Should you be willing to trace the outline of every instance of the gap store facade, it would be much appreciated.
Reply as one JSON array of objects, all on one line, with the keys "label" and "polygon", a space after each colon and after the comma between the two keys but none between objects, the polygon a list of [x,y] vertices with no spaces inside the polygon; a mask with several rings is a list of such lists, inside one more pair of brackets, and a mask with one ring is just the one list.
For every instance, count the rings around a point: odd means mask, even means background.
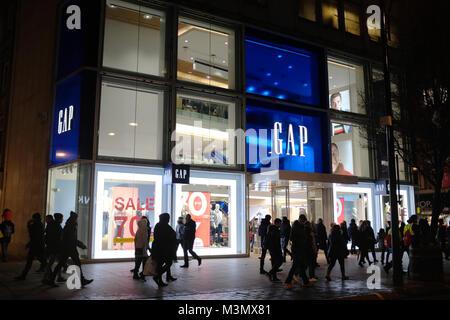
[{"label": "gap store facade", "polygon": [[[389,220],[388,196],[382,187],[383,167],[377,165],[383,152],[375,152],[376,138],[364,132],[372,114],[363,105],[361,96],[376,87],[377,78],[371,64],[361,59],[350,59],[325,48],[251,26],[160,2],[71,0],[64,3],[59,10],[59,30],[47,199],[47,214],[62,212],[66,220],[71,209],[79,214],[79,239],[88,244],[88,251],[79,252],[89,259],[126,259],[134,257],[134,239],[138,220],[147,215],[153,228],[162,212],[170,213],[173,228],[179,217],[190,213],[197,224],[195,251],[201,256],[247,256],[250,252],[251,236],[266,213],[276,217],[288,216],[292,223],[303,212],[313,221],[323,217],[328,230],[331,221],[371,220],[375,231]],[[172,162],[190,165],[190,184],[173,184],[165,182],[166,166]],[[401,185],[404,219],[413,213],[414,203],[412,186]],[[407,182],[407,169],[399,170]]]}]

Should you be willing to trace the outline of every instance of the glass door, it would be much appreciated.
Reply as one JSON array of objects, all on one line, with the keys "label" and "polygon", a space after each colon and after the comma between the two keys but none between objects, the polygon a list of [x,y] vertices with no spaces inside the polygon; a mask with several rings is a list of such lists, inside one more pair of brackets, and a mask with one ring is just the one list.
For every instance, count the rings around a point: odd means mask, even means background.
[{"label": "glass door", "polygon": [[289,216],[289,187],[276,187],[272,189],[272,213],[273,211],[272,224],[276,217],[281,219],[284,216]]}]

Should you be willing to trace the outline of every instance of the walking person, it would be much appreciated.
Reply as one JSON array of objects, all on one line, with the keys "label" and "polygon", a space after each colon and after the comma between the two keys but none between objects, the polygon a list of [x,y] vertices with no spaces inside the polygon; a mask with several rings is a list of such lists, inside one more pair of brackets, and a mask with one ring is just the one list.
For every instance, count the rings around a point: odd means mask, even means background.
[{"label": "walking person", "polygon": [[330,235],[328,241],[329,247],[328,252],[328,256],[330,263],[327,270],[326,277],[327,281],[331,281],[330,273],[338,260],[340,266],[342,278],[343,281],[349,279],[345,273],[345,260],[346,250],[345,241],[340,229],[339,225],[334,224],[331,230]]},{"label": "walking person", "polygon": [[[382,228],[381,227],[377,235],[377,239],[378,247],[381,251],[381,262],[383,266],[385,263],[385,253],[387,250],[386,246],[385,245],[386,231]],[[386,258],[386,262],[387,264],[388,257]]]},{"label": "walking person", "polygon": [[180,266],[182,268],[189,268],[188,250],[191,255],[192,255],[194,259],[197,259],[199,267],[201,264],[202,259],[193,251],[193,246],[195,238],[196,226],[196,222],[191,219],[191,215],[187,214],[185,218],[186,222],[184,226],[183,242],[184,260],[184,265]]},{"label": "walking person", "polygon": [[260,236],[261,240],[261,256],[259,257],[260,261],[260,274],[267,274],[267,273],[264,269],[264,262],[267,251],[267,247],[266,249],[264,245],[265,241],[266,234],[267,235],[270,224],[271,217],[270,215],[266,215],[264,219],[262,219],[261,223],[258,229],[258,235]]},{"label": "walking person", "polygon": [[290,221],[286,218],[288,217],[284,217],[283,216],[281,225],[280,230],[281,243],[283,252],[283,262],[286,262],[286,256],[287,254],[291,255],[291,253],[287,248],[289,240],[291,229]]},{"label": "walking person", "polygon": [[447,240],[447,229],[444,224],[444,220],[443,219],[439,219],[438,222],[438,228],[436,238],[439,244],[442,251],[446,256],[446,260],[448,257],[448,256],[446,252],[447,250],[446,242]]},{"label": "walking person", "polygon": [[[147,235],[147,242],[148,244],[150,243],[151,233],[152,227],[151,229],[150,223],[147,217],[145,215],[141,217],[141,220],[145,221],[146,225]],[[147,258],[151,253],[151,249],[148,245],[145,253]],[[135,270],[135,268],[134,268],[129,271],[134,274]],[[143,269],[145,265],[145,262],[143,262]],[[145,278],[142,273],[143,280],[145,280]],[[136,253],[135,251],[135,255],[136,257]]]},{"label": "walking person", "polygon": [[12,221],[12,211],[9,209],[4,209],[2,216],[2,222],[0,225],[0,234],[1,232],[0,242],[2,250],[2,260],[3,262],[7,262],[7,251],[9,244],[11,241],[12,234],[14,234],[14,224]]},{"label": "walking person", "polygon": [[137,222],[138,228],[136,232],[134,241],[135,247],[135,266],[133,270],[133,279],[137,280],[141,279],[141,280],[145,281],[145,277],[142,272],[138,272],[142,263],[142,269],[144,269],[145,264],[147,260],[148,256],[149,241],[147,225],[147,219],[142,219]]},{"label": "walking person", "polygon": [[26,264],[20,276],[15,277],[16,280],[25,280],[28,273],[31,268],[34,259],[36,258],[40,261],[41,265],[37,271],[40,272],[45,271],[44,244],[44,227],[42,222],[40,213],[34,213],[31,220],[27,222],[27,227],[30,239],[30,241],[25,248],[29,249],[27,257]]},{"label": "walking person", "polygon": [[67,220],[64,227],[62,235],[61,252],[61,257],[50,278],[46,283],[51,286],[56,286],[54,282],[57,275],[66,263],[69,257],[71,258],[75,265],[79,266],[81,279],[81,284],[83,287],[93,282],[93,279],[86,279],[83,274],[81,264],[77,247],[83,249],[87,248],[85,244],[78,240],[77,234],[78,232],[78,214],[72,211],[71,210],[70,216]]},{"label": "walking person", "polygon": [[[46,253],[46,270],[42,281],[45,285],[51,278],[52,271],[52,267],[56,260],[61,258],[62,240],[62,234],[63,230],[61,226],[63,219],[63,215],[60,213],[55,213],[53,216],[53,220],[47,225],[45,233]],[[62,277],[60,269],[56,282],[64,282],[67,280]]]},{"label": "walking person", "polygon": [[305,215],[301,214],[298,220],[295,221],[292,227],[290,239],[292,244],[291,249],[293,259],[293,263],[286,279],[283,285],[288,289],[292,289],[293,287],[291,283],[295,274],[298,273],[302,279],[303,283],[302,287],[311,287],[312,284],[306,274],[306,268],[309,263],[309,259],[311,256],[312,243],[312,239],[310,239],[310,230],[305,226],[307,219]]},{"label": "walking person", "polygon": [[349,252],[347,246],[348,243],[350,239],[349,240],[347,224],[345,220],[342,223],[341,221],[340,228],[341,232],[345,245],[345,258],[347,258],[349,254]]},{"label": "walking person", "polygon": [[328,264],[327,249],[328,251],[327,240],[327,233],[325,225],[323,223],[323,219],[319,218],[317,223],[316,226],[316,230],[317,238],[316,240],[318,245],[318,249],[323,250],[326,257],[327,262]]},{"label": "walking person", "polygon": [[[154,239],[152,247],[152,257],[157,263],[157,271],[158,275],[153,277],[153,279],[160,288],[168,285],[162,281],[163,274],[166,273],[166,282],[177,280],[171,276],[170,269],[176,253],[175,249],[177,248],[176,233],[174,229],[169,225],[170,217],[169,213],[162,213],[159,217],[159,222],[155,225],[154,234]],[[194,236],[195,234],[195,228],[194,230]]]},{"label": "walking person", "polygon": [[372,253],[373,259],[373,263],[375,263],[379,261],[376,259],[375,244],[377,243],[374,231],[372,227],[371,228],[371,223],[368,219],[366,222],[367,226],[368,242],[368,248]]},{"label": "walking person", "polygon": [[311,222],[307,221],[306,220],[305,227],[308,231],[309,229],[309,236],[307,239],[307,243],[305,244],[311,248],[310,252],[310,256],[307,262],[307,264],[309,279],[312,283],[318,280],[315,274],[315,270],[317,265],[317,256],[318,251],[317,244],[315,238],[315,234],[314,229]]},{"label": "walking person", "polygon": [[370,266],[372,263],[369,258],[368,254],[369,246],[369,232],[366,221],[363,221],[360,226],[358,230],[358,240],[357,244],[360,250],[360,259],[359,264],[362,268],[366,258]]},{"label": "walking person", "polygon": [[273,225],[270,225],[266,236],[264,244],[266,248],[269,252],[271,257],[271,262],[272,268],[267,274],[267,275],[271,281],[281,281],[277,277],[277,272],[282,264],[283,262],[282,249],[281,244],[280,229],[282,222],[279,218],[276,218]]},{"label": "walking person", "polygon": [[350,254],[356,254],[356,241],[358,234],[358,227],[356,224],[355,219],[351,219],[350,226],[349,224],[348,231],[348,237],[351,241],[351,247]]},{"label": "walking person", "polygon": [[[183,249],[183,244],[184,226],[183,217],[180,216],[177,221],[176,230],[175,228],[176,234],[177,245],[176,248],[176,253],[178,250],[178,246],[179,248],[180,244]],[[175,258],[174,262],[177,263],[178,261],[175,254]]]}]

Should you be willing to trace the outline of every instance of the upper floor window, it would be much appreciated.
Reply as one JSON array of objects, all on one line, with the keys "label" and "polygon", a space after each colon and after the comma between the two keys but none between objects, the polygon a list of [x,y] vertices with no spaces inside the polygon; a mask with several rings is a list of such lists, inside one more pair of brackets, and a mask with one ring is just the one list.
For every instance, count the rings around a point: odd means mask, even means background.
[{"label": "upper floor window", "polygon": [[165,50],[165,16],[163,12],[142,6],[116,0],[108,0],[106,8],[103,61],[103,66],[123,70],[142,73],[159,76],[164,76],[166,73],[164,54]]},{"label": "upper floor window", "polygon": [[339,24],[338,5],[338,1],[336,0],[322,0],[322,16],[323,24],[334,28],[337,29],[339,28]]},{"label": "upper floor window", "polygon": [[329,105],[331,109],[342,111],[358,113],[366,113],[364,105],[364,73],[362,65],[354,64],[333,59],[329,59],[328,62],[329,90]]},{"label": "upper floor window", "polygon": [[312,52],[282,45],[263,42],[247,36],[245,43],[246,57],[246,91],[250,93],[273,97],[284,100],[288,100],[315,105],[319,105],[319,93],[318,66],[317,55]]},{"label": "upper floor window", "polygon": [[299,11],[298,13],[299,17],[312,21],[316,21],[315,4],[315,0],[300,0],[299,3]]},{"label": "upper floor window", "polygon": [[357,5],[349,2],[345,2],[344,4],[344,8],[345,28],[346,32],[359,36],[360,34],[360,18],[359,20],[360,12],[360,7]]},{"label": "upper floor window", "polygon": [[235,89],[235,32],[230,29],[182,17],[180,16],[178,26],[178,70],[177,75],[178,79],[202,84],[230,89]]}]

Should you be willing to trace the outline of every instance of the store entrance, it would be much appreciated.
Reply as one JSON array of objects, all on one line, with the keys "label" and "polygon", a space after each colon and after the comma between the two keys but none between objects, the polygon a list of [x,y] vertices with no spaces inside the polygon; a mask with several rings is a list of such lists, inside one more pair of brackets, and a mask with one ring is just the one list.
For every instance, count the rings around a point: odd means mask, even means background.
[{"label": "store entrance", "polygon": [[254,183],[248,185],[248,198],[250,241],[250,247],[251,251],[258,253],[261,247],[260,238],[258,234],[258,229],[262,220],[266,215],[270,215],[272,224],[276,218],[281,219],[286,216],[291,224],[298,219],[301,214],[305,214],[309,221],[316,223],[319,217],[327,221],[332,217],[324,217],[324,202],[328,201],[324,195],[326,187],[309,183],[307,184],[300,181],[285,181],[282,183],[273,184],[269,183]]}]

